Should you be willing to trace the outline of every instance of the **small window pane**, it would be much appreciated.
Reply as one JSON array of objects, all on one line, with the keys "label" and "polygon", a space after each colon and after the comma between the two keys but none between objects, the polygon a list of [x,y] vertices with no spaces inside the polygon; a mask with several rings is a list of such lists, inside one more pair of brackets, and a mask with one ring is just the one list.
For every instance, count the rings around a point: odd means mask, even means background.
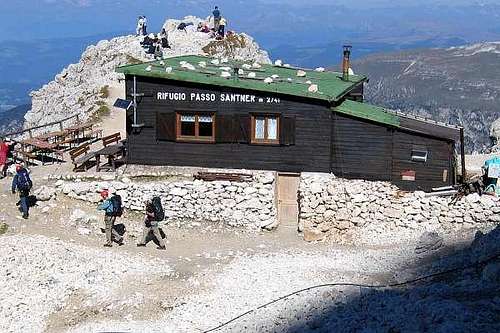
[{"label": "small window pane", "polygon": [[202,137],[212,137],[213,135],[213,126],[212,122],[201,122],[201,118],[200,120],[199,127],[199,136]]},{"label": "small window pane", "polygon": [[268,139],[271,140],[277,140],[278,136],[277,130],[278,132],[277,123],[277,118],[268,118]]},{"label": "small window pane", "polygon": [[411,156],[412,161],[419,162],[427,162],[428,156],[428,152],[423,150],[412,150],[412,158]]},{"label": "small window pane", "polygon": [[195,136],[195,116],[193,115],[182,115],[181,118],[181,135],[184,136]]},{"label": "small window pane", "polygon": [[193,115],[182,115],[181,118],[181,122],[190,122],[194,123],[195,121],[195,116]]},{"label": "small window pane", "polygon": [[212,116],[199,116],[199,122],[202,123],[212,123],[213,121]]},{"label": "small window pane", "polygon": [[261,117],[256,117],[255,120],[255,138],[264,140],[265,138],[265,118]]}]

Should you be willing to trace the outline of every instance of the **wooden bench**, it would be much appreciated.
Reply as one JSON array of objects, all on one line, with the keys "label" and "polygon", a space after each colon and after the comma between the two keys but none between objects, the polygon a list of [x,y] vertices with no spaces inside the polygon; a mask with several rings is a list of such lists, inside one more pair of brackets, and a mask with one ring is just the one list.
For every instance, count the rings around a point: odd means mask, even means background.
[{"label": "wooden bench", "polygon": [[13,158],[14,160],[23,162],[26,166],[29,166],[30,164],[35,165],[34,160],[36,160],[37,156],[32,153],[23,151],[18,149],[14,149],[12,153],[13,153]]},{"label": "wooden bench", "polygon": [[92,130],[88,135],[84,136],[89,139],[98,139],[102,138],[102,136],[103,130],[101,129],[94,129],[96,130]]},{"label": "wooden bench", "polygon": [[88,152],[90,151],[90,144],[87,143],[80,146],[74,149],[69,152],[72,161],[74,165],[74,167],[73,171],[77,171],[83,167],[83,171],[87,171],[87,167],[88,163],[95,155],[96,154],[92,152]]},{"label": "wooden bench", "polygon": [[120,132],[118,132],[113,134],[102,138],[103,146],[106,147],[112,144],[119,144],[121,140],[121,136]]}]

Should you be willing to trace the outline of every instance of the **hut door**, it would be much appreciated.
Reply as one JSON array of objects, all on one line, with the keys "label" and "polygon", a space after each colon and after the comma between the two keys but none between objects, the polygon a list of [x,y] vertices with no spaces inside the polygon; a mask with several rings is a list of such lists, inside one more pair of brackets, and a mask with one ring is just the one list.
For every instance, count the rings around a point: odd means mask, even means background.
[{"label": "hut door", "polygon": [[298,192],[300,180],[300,174],[278,174],[277,192],[278,202],[278,216],[280,227],[289,227],[297,230],[298,226],[298,217],[299,213],[298,204]]}]

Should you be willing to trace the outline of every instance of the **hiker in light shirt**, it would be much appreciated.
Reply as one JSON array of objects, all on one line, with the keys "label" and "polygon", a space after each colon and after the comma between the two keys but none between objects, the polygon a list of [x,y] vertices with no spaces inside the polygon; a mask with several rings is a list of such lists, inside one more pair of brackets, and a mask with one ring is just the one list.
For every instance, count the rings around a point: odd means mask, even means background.
[{"label": "hiker in light shirt", "polygon": [[143,34],[144,20],[142,16],[139,16],[138,19],[137,23],[136,34],[138,36],[142,36]]}]

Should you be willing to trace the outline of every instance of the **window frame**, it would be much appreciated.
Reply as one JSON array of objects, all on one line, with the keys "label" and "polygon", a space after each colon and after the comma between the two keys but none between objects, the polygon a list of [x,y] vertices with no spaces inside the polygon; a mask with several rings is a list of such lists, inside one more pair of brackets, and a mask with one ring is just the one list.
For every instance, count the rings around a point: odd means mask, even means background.
[{"label": "window frame", "polygon": [[[251,115],[251,137],[250,144],[275,145],[279,145],[280,143],[281,135],[280,130],[281,132],[281,115],[277,114],[263,113],[256,113]],[[276,135],[277,139],[268,139],[268,124],[269,118],[275,118],[277,123],[276,130],[277,131]],[[256,138],[256,118],[265,118],[264,127],[264,139],[260,139]]]},{"label": "window frame", "polygon": [[412,162],[421,163],[427,163],[429,159],[429,153],[427,149],[419,149],[413,148],[411,152],[411,160]]},{"label": "window frame", "polygon": [[[215,143],[216,125],[216,117],[215,112],[207,111],[176,111],[176,142],[183,142],[206,143]],[[182,135],[181,131],[182,129],[182,125],[181,116],[191,115],[195,116],[195,136],[190,136]],[[212,120],[212,136],[199,136],[199,116],[210,116]]]}]

